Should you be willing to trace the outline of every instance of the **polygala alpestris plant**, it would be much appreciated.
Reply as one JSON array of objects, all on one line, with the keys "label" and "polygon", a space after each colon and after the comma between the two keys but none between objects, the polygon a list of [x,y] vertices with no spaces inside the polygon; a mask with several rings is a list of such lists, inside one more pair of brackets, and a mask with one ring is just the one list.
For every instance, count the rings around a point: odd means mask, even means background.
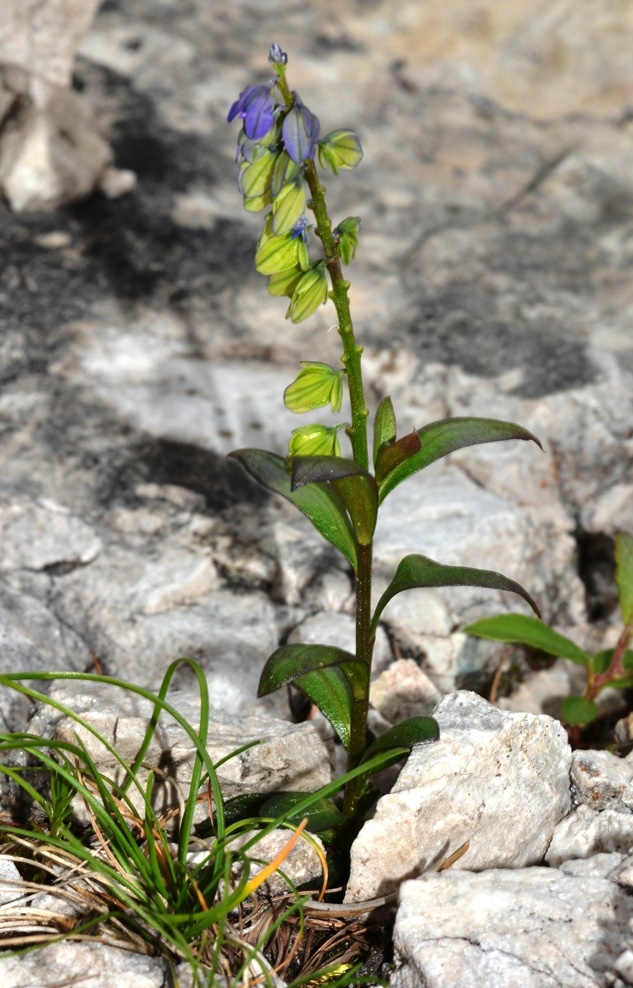
[{"label": "polygala alpestris plant", "polygon": [[[422,555],[405,555],[380,600],[372,604],[372,545],[380,503],[403,481],[456,449],[478,443],[517,439],[539,442],[529,431],[513,423],[483,418],[449,418],[431,423],[399,438],[391,397],[382,398],[373,418],[373,443],[368,438],[369,413],[362,382],[362,347],[357,344],[350,310],[349,283],[342,269],[355,258],[361,224],[358,216],[345,217],[333,226],[320,173],[353,170],[363,159],[362,143],[352,129],[338,129],[321,136],[320,121],[286,80],[287,54],[274,44],[268,53],[275,75],[267,82],[248,86],[230,108],[227,120],[239,119],[242,124],[237,143],[238,183],[247,210],[264,213],[263,229],[255,253],[255,269],[268,278],[268,292],[289,298],[286,318],[300,324],[328,301],[333,304],[342,347],[341,367],[335,368],[321,362],[306,361],[283,395],[287,409],[300,414],[329,406],[338,413],[346,384],[351,422],[330,426],[313,421],[292,431],[287,458],[260,449],[242,449],[231,453],[261,485],[284,496],[308,517],[320,534],[343,554],[353,571],[355,584],[356,638],[354,654],[336,646],[312,644],[282,645],[267,659],[258,690],[262,696],[290,683],[302,690],[330,721],[346,751],[350,772],[379,751],[393,751],[393,762],[403,757],[413,745],[438,738],[438,726],[431,717],[417,717],[397,725],[366,748],[366,735],[371,665],[376,629],[386,606],[395,595],[411,588],[468,585],[517,592],[539,614],[535,602],[519,584],[495,571],[444,565]],[[310,828],[326,830],[340,822],[351,831],[374,799],[367,777],[360,772],[347,782],[341,811],[333,803]],[[342,456],[340,443],[343,430],[352,449]]]}]

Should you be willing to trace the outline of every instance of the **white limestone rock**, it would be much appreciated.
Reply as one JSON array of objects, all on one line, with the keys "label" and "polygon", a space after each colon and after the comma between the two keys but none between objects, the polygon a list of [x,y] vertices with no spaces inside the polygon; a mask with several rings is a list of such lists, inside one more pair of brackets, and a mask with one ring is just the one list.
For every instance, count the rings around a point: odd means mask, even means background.
[{"label": "white limestone rock", "polygon": [[0,89],[5,91],[4,98],[10,100],[13,110],[11,118],[2,131],[0,143],[0,189],[14,212],[51,210],[84,198],[96,188],[111,162],[112,154],[108,145],[100,135],[86,102],[72,91],[48,84],[41,79],[12,71],[0,80]]},{"label": "white limestone rock", "polygon": [[112,988],[116,985],[132,984],[136,988],[163,988],[169,977],[169,964],[163,959],[105,945],[101,943],[63,941],[42,947],[35,951],[18,955],[0,954],[0,982],[4,988],[23,988],[27,985],[33,988],[45,988],[49,986],[85,982],[93,988]]},{"label": "white limestone rock", "polygon": [[[324,845],[317,835],[311,834],[308,840],[304,833],[298,840],[284,859],[281,868],[283,876],[276,870],[259,886],[263,893],[270,896],[287,894],[292,891],[292,887],[308,887],[318,895],[323,882],[323,858],[325,854]],[[249,856],[252,860],[250,871],[251,877],[255,876],[284,850],[292,836],[292,831],[286,828],[278,828],[263,836],[249,850]],[[255,835],[253,831],[248,831],[230,843],[231,850],[240,848]],[[317,847],[321,853],[317,853]]]},{"label": "white limestone rock", "polygon": [[24,568],[37,571],[60,566],[69,567],[87,564],[97,557],[102,547],[101,540],[93,528],[71,513],[67,508],[53,500],[35,500],[28,498],[0,498],[0,536],[3,548],[0,569]]},{"label": "white limestone rock", "polygon": [[[218,771],[218,777],[225,799],[251,792],[312,791],[328,783],[332,777],[330,740],[331,730],[312,722],[294,725],[267,717],[231,715],[213,711],[210,718],[207,750],[214,763],[228,758]],[[143,740],[152,708],[150,701],[136,694],[93,683],[60,683],[51,689],[51,698],[82,717],[85,727],[46,704],[40,706],[29,723],[29,732],[73,743],[78,736],[102,774],[116,782],[124,778],[125,768],[113,758],[94,731],[114,747],[128,766],[134,759]],[[161,812],[176,804],[182,795],[187,796],[195,747],[184,730],[169,714],[163,714],[138,776],[144,781],[150,768],[156,769],[156,805]],[[200,695],[190,691],[176,691],[166,697],[196,731],[200,720]],[[261,741],[234,758],[227,757],[250,741]],[[201,803],[196,819],[202,819],[208,811]],[[141,801],[131,792],[132,801],[141,805]]]},{"label": "white limestone rock", "polygon": [[82,198],[91,193],[105,175],[112,158],[109,146],[99,133],[86,102],[70,88],[75,53],[80,40],[96,13],[100,0],[3,0],[0,16],[0,122],[6,120],[0,134],[0,189],[14,212],[51,210]]},{"label": "white limestone rock", "polygon": [[67,87],[70,83],[75,55],[79,42],[93,19],[102,0],[3,0],[0,16],[0,63],[16,64],[39,75],[54,85]]},{"label": "white limestone rock", "polygon": [[601,811],[592,808],[588,805],[582,804],[574,809],[555,829],[546,856],[547,863],[554,867],[559,867],[562,862],[572,859],[587,858],[597,854],[615,852],[627,853],[633,845],[633,814],[619,812],[617,809],[605,809]]},{"label": "white limestone rock", "polygon": [[20,896],[22,891],[20,887],[23,880],[14,862],[8,857],[0,854],[0,907],[5,904],[11,902]]},{"label": "white limestone rock", "polygon": [[[49,671],[58,668],[75,670],[86,668],[91,662],[90,649],[73,628],[63,621],[32,592],[23,588],[18,581],[12,581],[9,574],[3,574],[0,580],[0,648],[4,668],[14,673]],[[31,701],[12,688],[1,686],[0,691],[0,731],[22,731],[32,708]]]},{"label": "white limestone rock", "polygon": [[367,900],[395,889],[401,881],[433,869],[441,860],[469,840],[470,847],[452,867],[458,869],[518,868],[542,862],[557,824],[570,809],[569,770],[571,753],[563,725],[549,717],[500,711],[475,694],[462,691],[444,697],[433,713],[440,726],[440,741],[414,748],[392,791],[379,800],[375,816],[365,824],[352,847],[347,901]]},{"label": "white limestone rock", "polygon": [[633,762],[618,757],[606,750],[578,750],[573,753],[570,775],[577,801],[588,805],[594,810],[603,810],[607,809],[628,813],[633,812]]},{"label": "white limestone rock", "polygon": [[570,876],[553,869],[536,867],[513,870],[492,870],[479,874],[451,870],[402,884],[394,934],[396,969],[391,978],[393,988],[503,988],[604,988],[605,978],[628,936],[631,911],[629,896],[606,878]]},{"label": "white limestone rock", "polygon": [[440,693],[418,665],[412,659],[400,659],[390,665],[372,682],[370,690],[370,701],[374,708],[391,724],[396,724],[410,717],[429,715],[441,699]]}]

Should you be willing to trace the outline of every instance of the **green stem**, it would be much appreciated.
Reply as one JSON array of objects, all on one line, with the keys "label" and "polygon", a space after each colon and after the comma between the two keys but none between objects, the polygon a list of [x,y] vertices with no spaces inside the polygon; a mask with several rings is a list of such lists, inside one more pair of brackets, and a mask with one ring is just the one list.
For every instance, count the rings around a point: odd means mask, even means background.
[{"label": "green stem", "polygon": [[352,417],[352,424],[348,431],[355,461],[366,470],[369,465],[367,439],[367,424],[368,410],[365,402],[361,366],[362,347],[356,344],[351,316],[348,292],[350,285],[343,275],[335,237],[325,201],[325,189],[319,179],[314,161],[308,159],[304,166],[304,173],[311,195],[310,206],[315,216],[317,233],[321,240],[326,261],[332,284],[331,296],[338,318],[338,329],[343,345],[342,361],[346,369]]},{"label": "green stem", "polygon": [[[369,469],[367,430],[368,409],[365,402],[361,366],[362,347],[356,344],[348,294],[350,285],[343,275],[336,236],[333,232],[325,198],[326,191],[319,178],[314,160],[309,159],[304,162],[304,175],[311,197],[308,204],[315,217],[317,234],[320,239],[332,285],[330,296],[335,306],[343,349],[342,362],[345,367],[350,400],[352,423],[347,431],[351,442],[354,460],[365,470]],[[362,671],[355,674],[352,686],[353,699],[347,767],[349,771],[359,764],[366,746],[370,675],[375,635],[371,627],[372,543],[358,546],[358,562],[356,576],[356,656],[363,661]],[[345,790],[343,811],[349,820],[353,820],[365,790],[366,780],[362,776],[348,783]],[[277,86],[289,111],[295,99],[285,80],[285,66],[275,66],[278,77]]]},{"label": "green stem", "polygon": [[[367,719],[368,713],[370,675],[374,642],[374,637],[371,628],[372,545],[358,546],[358,567],[356,577],[356,656],[363,661],[362,671],[354,676],[353,695],[353,703],[347,764],[348,772],[359,764],[366,746]],[[343,812],[349,819],[354,817],[365,788],[365,778],[361,776],[349,782],[345,790]]]},{"label": "green stem", "polygon": [[[365,402],[361,366],[362,347],[356,344],[351,316],[348,292],[350,285],[343,275],[337,244],[325,200],[325,188],[320,182],[314,161],[309,159],[304,162],[304,175],[311,197],[309,205],[315,216],[317,234],[320,238],[332,285],[331,297],[337,313],[338,329],[343,345],[342,362],[345,366],[350,399],[352,423],[348,431],[355,461],[366,470],[369,465],[367,434],[367,424],[368,410]],[[285,66],[275,66],[278,76],[277,86],[288,108],[292,107],[294,97],[285,79]]]}]

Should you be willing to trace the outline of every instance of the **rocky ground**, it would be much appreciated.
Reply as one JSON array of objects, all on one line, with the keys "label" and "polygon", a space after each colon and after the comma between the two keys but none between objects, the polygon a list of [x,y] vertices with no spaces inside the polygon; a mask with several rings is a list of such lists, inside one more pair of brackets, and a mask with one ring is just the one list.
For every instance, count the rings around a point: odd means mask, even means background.
[{"label": "rocky ground", "polygon": [[[633,89],[629,74],[633,11],[619,0],[535,5],[525,0],[445,3],[386,0],[320,0],[314,3],[196,0],[106,0],[79,50],[73,83],[91,105],[118,167],[136,173],[136,188],[114,200],[101,193],[54,213],[13,214],[0,204],[0,532],[0,636],[5,670],[102,668],[153,688],[179,654],[198,659],[208,675],[214,707],[229,713],[289,713],[285,696],[255,702],[258,674],[269,652],[282,640],[352,640],[348,567],[289,508],[255,487],[226,455],[232,448],[254,444],[282,452],[297,419],[284,410],[280,396],[303,358],[339,361],[332,312],[325,309],[299,328],[283,321],[284,303],[268,295],[252,264],[260,218],[243,213],[234,175],[234,129],[225,124],[228,107],[245,85],[268,78],[267,47],[277,40],[290,55],[289,79],[328,129],[349,124],[359,131],[366,155],[358,171],[327,182],[335,214],[362,216],[361,244],[350,274],[357,335],[366,345],[366,375],[373,402],[391,392],[402,432],[446,415],[485,415],[519,421],[540,436],[546,453],[519,443],[465,450],[391,496],[377,536],[377,590],[386,583],[404,550],[502,570],[528,587],[549,620],[587,646],[612,643],[617,630],[610,553],[614,532],[633,529],[633,287]],[[499,653],[459,631],[466,622],[515,605],[497,593],[434,591],[397,597],[385,615],[376,672],[400,657],[413,663],[417,706],[404,694],[407,712],[429,712],[441,694],[466,685],[488,690]],[[507,708],[554,713],[574,674],[562,664],[544,673],[522,667],[520,693],[508,682]],[[581,973],[517,975],[516,985],[603,985],[615,969],[588,961]],[[0,714],[9,728],[22,727],[27,707],[6,691],[0,695]],[[432,964],[423,970],[432,988],[447,986]],[[595,895],[618,888],[602,869]],[[614,961],[626,946],[621,938],[609,947]],[[384,709],[395,719],[393,683]],[[631,900],[617,890],[617,910]]]}]

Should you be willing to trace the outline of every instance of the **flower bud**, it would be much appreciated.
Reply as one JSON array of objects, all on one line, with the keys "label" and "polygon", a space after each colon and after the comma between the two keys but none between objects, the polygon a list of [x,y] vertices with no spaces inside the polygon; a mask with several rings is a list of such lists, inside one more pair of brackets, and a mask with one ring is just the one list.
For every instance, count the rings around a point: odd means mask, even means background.
[{"label": "flower bud", "polygon": [[301,237],[294,237],[291,233],[281,235],[274,235],[261,238],[255,257],[255,267],[258,272],[265,275],[275,275],[298,267],[305,271],[308,267],[309,263],[306,245]]},{"label": "flower bud", "polygon": [[294,93],[294,103],[283,122],[282,129],[282,136],[287,153],[295,163],[300,164],[305,160],[313,157],[320,130],[320,124],[318,118],[303,104],[298,95]]},{"label": "flower bud", "polygon": [[282,234],[292,230],[304,214],[306,206],[306,198],[303,183],[300,181],[285,184],[274,200],[272,205],[273,211],[272,230],[274,234]]},{"label": "flower bud", "polygon": [[289,410],[299,414],[330,404],[333,411],[339,411],[341,407],[343,390],[342,385],[343,369],[337,371],[325,363],[301,361],[302,369],[293,383],[286,388],[284,394],[284,403]]},{"label": "flower bud", "polygon": [[324,168],[329,167],[336,175],[340,169],[354,169],[362,159],[363,153],[359,138],[351,129],[340,129],[332,132],[325,136],[318,144],[318,155],[320,164]]},{"label": "flower bud", "polygon": [[277,151],[275,163],[271,177],[271,190],[273,198],[277,196],[286,184],[294,180],[299,176],[300,170],[299,166],[291,159],[285,150]]},{"label": "flower bud", "polygon": [[292,322],[298,323],[304,320],[326,301],[328,296],[328,284],[324,269],[325,262],[321,261],[311,267],[301,278],[292,296],[291,302],[286,313],[286,318],[290,318]]},{"label": "flower bud", "polygon": [[277,273],[270,277],[267,285],[267,289],[270,294],[276,296],[286,296],[291,299],[302,276],[305,272],[298,266],[295,268]]},{"label": "flower bud", "polygon": [[355,257],[361,221],[359,217],[348,217],[340,222],[333,232],[338,240],[338,252],[343,263],[348,264]]},{"label": "flower bud", "polygon": [[338,432],[342,425],[337,425],[330,427],[318,424],[312,424],[300,427],[292,431],[289,443],[289,456],[302,455],[330,455],[337,456],[341,455]]},{"label": "flower bud", "polygon": [[250,163],[240,167],[238,182],[240,190],[246,198],[265,195],[270,192],[271,178],[277,155],[267,150]]},{"label": "flower bud", "polygon": [[286,66],[288,59],[287,53],[281,49],[280,45],[276,43],[273,43],[270,48],[268,58],[273,65]]}]

